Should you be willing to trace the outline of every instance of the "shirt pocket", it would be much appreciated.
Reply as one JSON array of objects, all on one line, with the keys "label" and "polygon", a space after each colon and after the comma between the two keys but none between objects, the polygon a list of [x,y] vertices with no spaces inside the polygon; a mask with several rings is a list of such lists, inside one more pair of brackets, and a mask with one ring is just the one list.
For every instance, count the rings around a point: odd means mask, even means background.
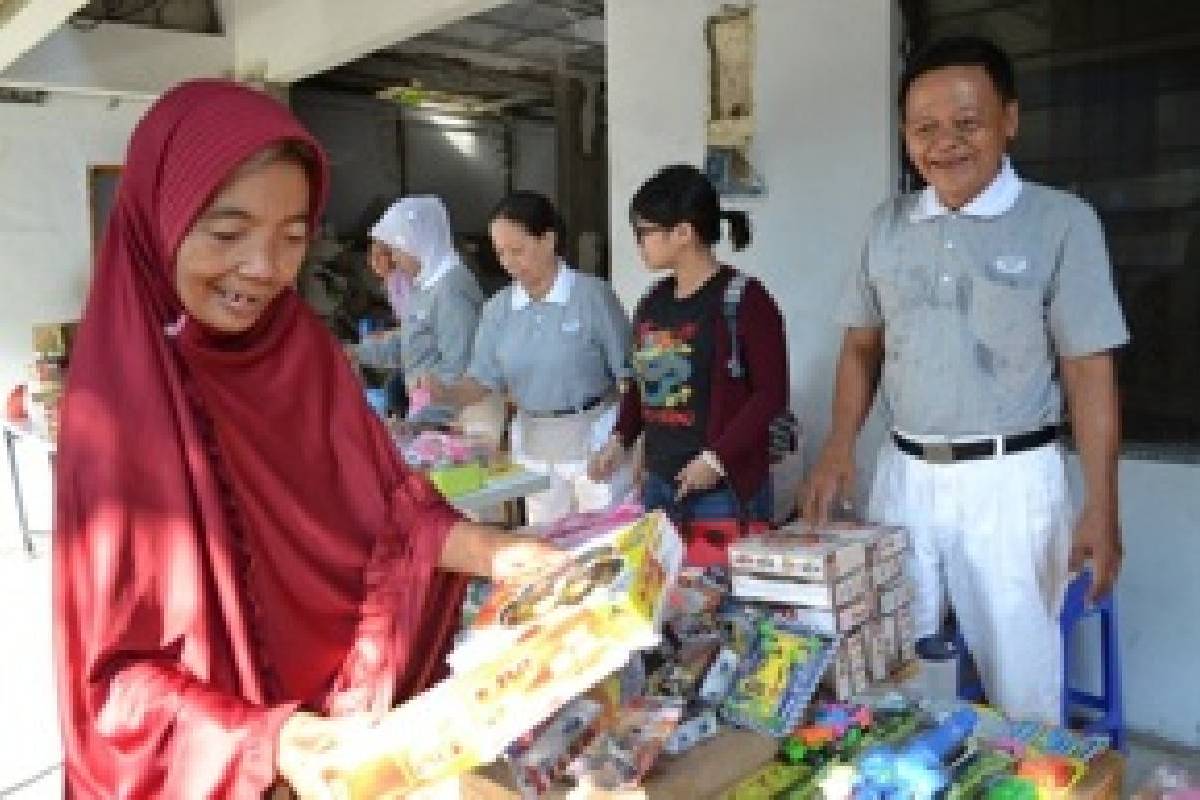
[{"label": "shirt pocket", "polygon": [[984,263],[975,276],[971,309],[971,328],[982,344],[1018,360],[1033,356],[1046,341],[1045,305],[1047,284],[1042,271],[1032,259],[1016,256],[999,256]]}]

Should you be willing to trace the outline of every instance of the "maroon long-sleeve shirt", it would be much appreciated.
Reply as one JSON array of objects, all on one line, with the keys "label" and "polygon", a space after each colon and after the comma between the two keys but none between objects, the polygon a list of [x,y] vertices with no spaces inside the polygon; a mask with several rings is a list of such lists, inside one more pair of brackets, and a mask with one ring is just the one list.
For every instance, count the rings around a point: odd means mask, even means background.
[{"label": "maroon long-sleeve shirt", "polygon": [[[789,391],[787,351],[784,323],[780,310],[761,283],[751,277],[747,283],[738,306],[737,329],[740,356],[745,375],[735,380],[728,367],[731,349],[729,326],[720,306],[712,316],[715,343],[705,448],[717,454],[735,491],[742,500],[750,500],[767,479],[769,465],[768,430],[771,422],[787,408]],[[628,381],[624,389],[616,429],[624,447],[631,446],[643,430],[643,401],[636,381]],[[646,301],[655,291],[671,291],[669,279],[653,287],[640,303],[634,317],[635,327],[641,320]],[[735,270],[723,267],[716,279],[721,281],[721,295]]]}]

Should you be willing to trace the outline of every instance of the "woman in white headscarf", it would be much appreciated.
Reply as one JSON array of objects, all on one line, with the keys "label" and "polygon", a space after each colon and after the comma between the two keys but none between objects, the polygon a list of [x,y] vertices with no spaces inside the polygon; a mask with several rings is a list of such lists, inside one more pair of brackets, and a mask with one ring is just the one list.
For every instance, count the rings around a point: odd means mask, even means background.
[{"label": "woman in white headscarf", "polygon": [[[409,416],[416,414],[431,419],[454,416],[454,410],[429,408],[428,401],[416,387],[426,375],[444,382],[458,381],[468,366],[483,296],[479,285],[455,249],[446,209],[440,199],[430,196],[405,197],[392,204],[370,231],[372,242],[370,261],[372,269],[387,282],[389,298],[401,327],[397,336],[369,337],[359,346],[358,355],[363,363],[400,368],[409,391]],[[466,428],[498,436],[496,414],[493,409],[465,409],[461,420]]]}]

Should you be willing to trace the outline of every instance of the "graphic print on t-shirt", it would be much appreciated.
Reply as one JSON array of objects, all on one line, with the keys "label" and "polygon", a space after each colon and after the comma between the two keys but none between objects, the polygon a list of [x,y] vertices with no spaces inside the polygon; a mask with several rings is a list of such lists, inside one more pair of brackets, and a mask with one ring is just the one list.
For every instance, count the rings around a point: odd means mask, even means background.
[{"label": "graphic print on t-shirt", "polygon": [[675,328],[659,328],[651,322],[642,322],[636,328],[636,349],[633,356],[633,364],[641,391],[644,419],[649,423],[667,426],[692,426],[695,422],[695,411],[691,403],[696,390],[691,382],[693,374],[694,345],[699,326],[694,322],[687,322]]}]

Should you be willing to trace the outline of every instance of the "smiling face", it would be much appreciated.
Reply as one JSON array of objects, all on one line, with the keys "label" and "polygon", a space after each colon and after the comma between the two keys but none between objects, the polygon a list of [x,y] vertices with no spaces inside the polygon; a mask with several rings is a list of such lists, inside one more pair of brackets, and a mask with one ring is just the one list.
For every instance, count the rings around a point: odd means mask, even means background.
[{"label": "smiling face", "polygon": [[274,298],[294,283],[309,241],[310,182],[304,167],[292,160],[261,160],[255,157],[234,173],[203,210],[181,242],[176,255],[174,286],[189,317],[217,332],[235,334],[251,329]]},{"label": "smiling face", "polygon": [[918,77],[909,88],[904,107],[903,133],[908,154],[918,172],[935,191],[940,201],[948,208],[957,210],[981,193],[998,174],[1007,145],[1017,132],[1018,111],[1016,101],[1005,103],[985,69],[980,66],[951,66],[932,70]]}]

